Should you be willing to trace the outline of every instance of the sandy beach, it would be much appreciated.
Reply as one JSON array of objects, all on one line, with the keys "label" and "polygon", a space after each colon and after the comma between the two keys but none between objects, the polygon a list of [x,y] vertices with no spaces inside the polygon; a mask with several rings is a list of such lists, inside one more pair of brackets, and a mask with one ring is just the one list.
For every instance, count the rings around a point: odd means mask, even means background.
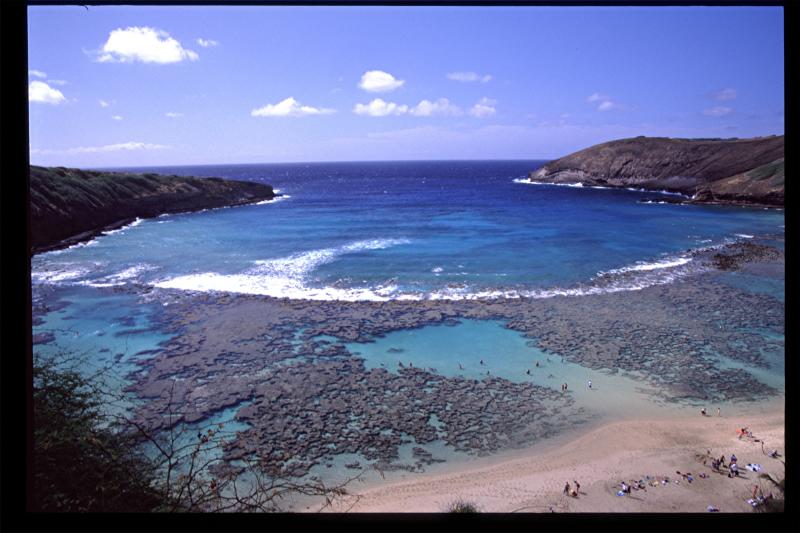
[{"label": "sandy beach", "polygon": [[[340,512],[442,512],[450,502],[460,498],[476,504],[481,512],[551,512],[650,512],[706,512],[709,504],[724,512],[752,512],[746,500],[752,497],[752,486],[757,483],[767,495],[773,486],[759,474],[768,473],[778,480],[783,478],[784,431],[785,417],[783,410],[770,414],[741,414],[716,416],[715,410],[705,417],[697,415],[665,420],[628,420],[600,426],[558,447],[489,466],[441,475],[422,476],[416,480],[390,484],[362,491],[352,490],[357,495],[340,501],[332,510]],[[710,461],[704,467],[703,460],[709,449],[714,457],[737,455],[741,475],[737,478],[727,478],[728,469],[713,472]],[[659,482],[623,496],[617,496],[620,482],[643,479],[647,475]],[[576,480],[581,484],[578,498],[563,495],[564,484]],[[737,428],[747,426],[755,438],[738,439]],[[754,440],[764,441],[765,452],[778,449],[781,461],[762,453],[762,443]],[[744,467],[749,463],[758,463],[764,468],[755,474]],[[690,483],[675,471],[692,474],[694,481]],[[670,481],[666,484],[660,483],[666,475]]]}]

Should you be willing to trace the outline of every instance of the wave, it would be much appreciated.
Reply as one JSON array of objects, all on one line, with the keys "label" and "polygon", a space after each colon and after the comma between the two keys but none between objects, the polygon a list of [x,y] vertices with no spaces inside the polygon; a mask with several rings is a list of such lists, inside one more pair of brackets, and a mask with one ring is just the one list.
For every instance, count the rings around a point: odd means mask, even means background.
[{"label": "wave", "polygon": [[244,273],[227,275],[210,272],[181,276],[156,283],[155,287],[196,292],[221,292],[251,294],[302,300],[345,301],[353,302],[357,301],[492,300],[530,298],[540,299],[561,296],[580,296],[639,290],[656,285],[669,284],[683,277],[710,269],[704,261],[697,261],[686,255],[663,258],[656,261],[642,262],[616,269],[600,272],[587,283],[566,287],[554,287],[537,289],[517,288],[477,288],[464,283],[452,283],[445,287],[427,292],[402,290],[393,279],[372,287],[347,287],[333,286],[315,287],[308,284],[308,274],[322,264],[335,260],[338,256],[356,251],[380,249],[409,241],[400,239],[361,241],[340,247],[307,252],[279,259],[258,262],[257,267]]},{"label": "wave", "polygon": [[144,219],[137,217],[134,221],[117,229],[104,231],[100,234],[104,236],[106,235],[110,235],[122,233],[129,229],[137,226],[142,223]]},{"label": "wave", "polygon": [[148,271],[157,270],[156,266],[144,263],[140,263],[116,273],[93,280],[81,281],[78,284],[96,287],[110,287],[124,285],[130,281],[138,279],[141,274]]},{"label": "wave", "polygon": [[84,266],[66,265],[62,269],[31,270],[31,278],[34,283],[57,283],[67,281],[71,281],[88,275],[92,270],[91,268]]},{"label": "wave", "polygon": [[60,255],[68,251],[90,246],[93,246],[97,244],[97,238],[93,238],[93,239],[86,241],[79,242],[65,248],[61,248],[56,250],[48,251],[39,255],[43,256],[55,256]]},{"label": "wave", "polygon": [[335,287],[316,288],[309,285],[308,278],[309,274],[321,265],[333,262],[340,256],[365,251],[386,249],[393,246],[410,243],[409,239],[372,239],[353,242],[342,246],[308,251],[277,259],[254,261],[256,266],[240,274],[222,274],[210,272],[180,276],[155,283],[155,287],[205,292],[209,291],[254,294],[295,299],[356,301],[361,300],[389,300],[397,291],[397,286],[390,283],[372,288],[355,289]]},{"label": "wave", "polygon": [[[636,192],[654,193],[659,194],[678,196],[686,198],[690,198],[692,196],[677,192],[664,190],[647,189],[630,187],[614,187],[594,185],[587,185],[583,182],[571,183],[556,183],[532,181],[526,178],[516,178],[511,181],[520,184],[544,185],[563,186],[577,188],[606,189],[612,190],[610,189],[624,190]],[[644,202],[648,204],[652,202]]]},{"label": "wave", "polygon": [[99,234],[90,240],[79,242],[70,246],[56,250],[49,251],[42,254],[41,255],[53,256],[60,255],[71,250],[92,246],[96,245],[101,237],[122,233],[129,229],[139,225],[145,220],[137,217],[134,221],[119,228],[100,232]]},{"label": "wave", "polygon": [[613,274],[620,274],[628,272],[645,271],[649,271],[680,266],[689,263],[693,258],[683,256],[670,260],[666,260],[647,263],[645,262],[639,262],[633,265],[598,273],[598,275]]},{"label": "wave", "polygon": [[284,200],[291,198],[291,196],[289,195],[280,195],[282,196],[277,196],[273,198],[273,199],[260,201],[253,204],[251,205],[263,205],[275,203]]}]

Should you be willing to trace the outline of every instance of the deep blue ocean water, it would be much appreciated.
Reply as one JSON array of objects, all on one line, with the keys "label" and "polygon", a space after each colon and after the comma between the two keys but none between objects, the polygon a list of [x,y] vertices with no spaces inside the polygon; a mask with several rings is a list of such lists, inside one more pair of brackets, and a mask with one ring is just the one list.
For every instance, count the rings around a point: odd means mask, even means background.
[{"label": "deep blue ocean water", "polygon": [[32,264],[33,281],[105,287],[135,282],[161,287],[203,291],[216,290],[304,298],[345,300],[537,296],[592,291],[593,283],[606,272],[634,272],[621,285],[605,284],[603,290],[624,290],[668,281],[691,272],[693,265],[685,250],[765,234],[783,234],[783,211],[729,207],[639,203],[640,199],[657,197],[655,193],[519,183],[519,179],[544,163],[540,161],[441,161],[437,162],[321,163],[144,168],[127,170],[248,180],[270,183],[285,196],[270,203],[153,218],[69,249],[34,256]]}]

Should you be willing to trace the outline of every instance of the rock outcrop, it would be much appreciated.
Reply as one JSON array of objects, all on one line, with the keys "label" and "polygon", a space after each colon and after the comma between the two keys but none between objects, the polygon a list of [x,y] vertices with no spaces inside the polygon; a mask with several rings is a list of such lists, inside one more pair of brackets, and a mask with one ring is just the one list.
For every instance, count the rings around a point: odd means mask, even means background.
[{"label": "rock outcrop", "polygon": [[551,162],[529,174],[529,180],[536,182],[562,184],[581,183],[585,185],[663,190],[682,193],[693,198],[689,202],[781,206],[784,202],[784,136],[770,136],[747,139],[682,139],[643,137],[618,140],[596,145]]},{"label": "rock outcrop", "polygon": [[82,170],[59,167],[51,168],[30,166],[31,254],[59,248],[92,238],[104,231],[127,224],[138,218],[151,218],[162,214],[194,211],[209,208],[239,205],[272,199],[276,196],[271,186],[252,182],[227,180],[220,178],[204,178]]}]

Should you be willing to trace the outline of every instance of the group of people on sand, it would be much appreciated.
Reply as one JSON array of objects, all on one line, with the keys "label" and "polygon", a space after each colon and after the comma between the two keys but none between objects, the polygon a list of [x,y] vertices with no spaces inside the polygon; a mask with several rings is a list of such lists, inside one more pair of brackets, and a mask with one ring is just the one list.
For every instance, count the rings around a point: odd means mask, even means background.
[{"label": "group of people on sand", "polygon": [[[701,415],[704,416],[709,416],[705,407],[703,407],[700,411]],[[717,411],[717,416],[721,416],[721,410],[718,406]]]},{"label": "group of people on sand", "polygon": [[711,464],[711,468],[715,471],[721,473],[721,468],[726,468],[729,470],[728,477],[730,478],[735,477],[739,477],[738,460],[735,454],[730,455],[729,465],[726,465],[726,459],[724,454],[718,459],[712,457]]},{"label": "group of people on sand", "polygon": [[574,479],[574,488],[569,485],[571,484],[567,481],[564,488],[563,493],[568,496],[577,498],[580,490],[580,484]]}]

